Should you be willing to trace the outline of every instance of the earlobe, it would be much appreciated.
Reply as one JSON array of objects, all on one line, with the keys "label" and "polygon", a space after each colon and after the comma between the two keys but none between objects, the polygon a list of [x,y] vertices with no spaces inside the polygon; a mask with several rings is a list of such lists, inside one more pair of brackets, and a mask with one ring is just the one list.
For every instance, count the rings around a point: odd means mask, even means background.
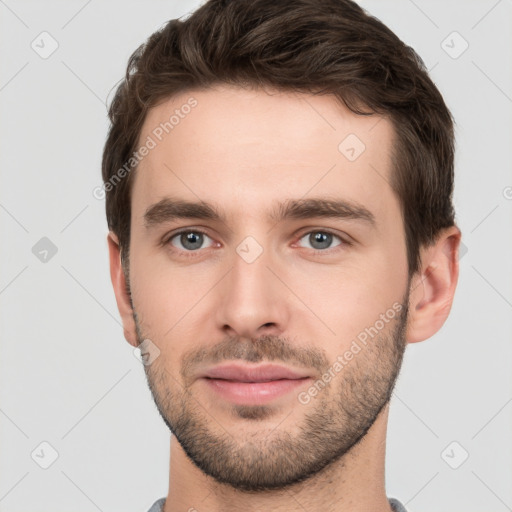
[{"label": "earlobe", "polygon": [[421,258],[422,264],[420,270],[411,281],[409,309],[409,318],[406,337],[409,344],[422,341],[432,336],[442,327],[448,316],[452,305],[459,274],[458,257],[458,252],[461,236],[460,230],[455,226],[444,230],[433,245],[422,249]]},{"label": "earlobe", "polygon": [[107,240],[109,252],[110,270],[111,279],[115,295],[117,306],[122,320],[125,339],[136,348],[138,344],[137,341],[136,328],[133,316],[133,311],[129,295],[127,289],[125,275],[122,266],[118,237],[112,232],[108,233]]}]

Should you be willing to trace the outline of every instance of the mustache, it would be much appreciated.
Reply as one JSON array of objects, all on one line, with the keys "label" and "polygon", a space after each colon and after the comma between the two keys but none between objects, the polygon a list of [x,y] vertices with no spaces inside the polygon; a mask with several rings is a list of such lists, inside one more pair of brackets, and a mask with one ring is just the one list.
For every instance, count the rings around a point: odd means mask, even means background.
[{"label": "mustache", "polygon": [[192,349],[184,353],[182,357],[181,374],[185,377],[191,373],[196,365],[205,363],[216,364],[228,360],[242,360],[249,363],[268,362],[275,362],[308,368],[315,368],[320,373],[330,365],[325,351],[310,345],[303,346],[293,342],[288,338],[271,335],[262,335],[264,336],[249,339],[236,336],[227,337],[215,345],[208,348]]}]

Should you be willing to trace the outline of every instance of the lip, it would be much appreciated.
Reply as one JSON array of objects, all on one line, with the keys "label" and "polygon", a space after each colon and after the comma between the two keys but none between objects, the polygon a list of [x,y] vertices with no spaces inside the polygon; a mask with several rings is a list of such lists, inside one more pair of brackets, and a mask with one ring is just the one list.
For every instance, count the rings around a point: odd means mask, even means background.
[{"label": "lip", "polygon": [[302,379],[311,376],[304,371],[297,370],[274,364],[267,364],[255,366],[241,365],[232,363],[217,366],[206,370],[199,376],[204,378],[219,379],[249,383],[257,383],[273,381],[284,379],[293,380]]},{"label": "lip", "polygon": [[291,392],[310,380],[311,376],[302,371],[277,365],[267,364],[254,367],[245,365],[227,364],[208,369],[200,376],[200,380],[204,382],[211,391],[232,403],[242,405],[258,405],[266,403]]}]

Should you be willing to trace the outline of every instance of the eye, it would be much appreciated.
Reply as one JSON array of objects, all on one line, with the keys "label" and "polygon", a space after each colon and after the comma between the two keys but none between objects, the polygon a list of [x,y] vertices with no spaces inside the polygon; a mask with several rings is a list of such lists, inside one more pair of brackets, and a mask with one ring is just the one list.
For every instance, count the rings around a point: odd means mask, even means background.
[{"label": "eye", "polygon": [[[316,250],[323,250],[338,246],[345,242],[338,236],[326,231],[317,230],[307,233],[300,238],[299,245],[302,240],[306,240],[306,243],[310,245],[306,247]],[[336,239],[340,242],[333,246],[332,244],[334,239]]]},{"label": "eye", "polygon": [[201,249],[206,239],[210,240],[210,243],[214,241],[203,232],[199,230],[184,230],[173,235],[168,239],[168,243],[170,243],[175,248],[189,252],[194,251]]}]

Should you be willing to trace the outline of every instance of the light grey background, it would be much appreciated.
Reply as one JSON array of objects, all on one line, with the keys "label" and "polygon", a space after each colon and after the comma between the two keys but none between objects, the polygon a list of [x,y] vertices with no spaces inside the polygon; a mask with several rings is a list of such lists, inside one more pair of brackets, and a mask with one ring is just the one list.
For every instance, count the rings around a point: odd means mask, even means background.
[{"label": "light grey background", "polygon": [[[93,198],[92,189],[101,184],[100,159],[107,128],[105,101],[123,74],[129,54],[166,20],[184,15],[200,4],[196,1],[28,1],[0,0],[0,113],[1,147],[0,230],[2,247],[0,265],[0,512],[146,511],[155,500],[168,492],[169,434],[152,401],[141,365],[123,336],[108,270],[104,202]],[[429,340],[409,346],[392,404],[388,437],[386,482],[388,495],[399,498],[411,512],[474,511],[498,512],[512,510],[512,273],[512,175],[510,170],[512,131],[512,4],[510,0],[449,1],[371,0],[360,2],[420,53],[456,118],[458,143],[455,203],[466,252],[461,258],[459,284],[450,318],[440,332]],[[45,31],[59,44],[57,50],[45,60],[31,47],[32,40],[40,52],[52,49]],[[57,254],[43,253],[46,236],[57,247]],[[41,442],[49,443],[59,456],[47,470],[39,466],[51,462],[52,449]]]}]

